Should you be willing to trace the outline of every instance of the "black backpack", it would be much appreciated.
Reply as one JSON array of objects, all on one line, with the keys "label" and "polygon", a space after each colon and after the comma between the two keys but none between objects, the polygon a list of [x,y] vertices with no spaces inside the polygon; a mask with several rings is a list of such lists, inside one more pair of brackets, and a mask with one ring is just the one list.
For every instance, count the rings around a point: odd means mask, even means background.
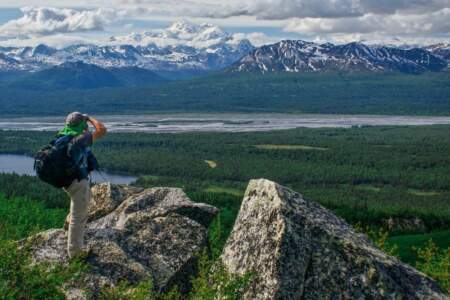
[{"label": "black backpack", "polygon": [[58,188],[67,187],[76,179],[80,179],[80,167],[73,161],[69,155],[69,146],[73,137],[71,136],[64,136],[54,140],[48,145],[39,151],[35,156],[34,168],[38,177],[43,181],[52,185]]}]

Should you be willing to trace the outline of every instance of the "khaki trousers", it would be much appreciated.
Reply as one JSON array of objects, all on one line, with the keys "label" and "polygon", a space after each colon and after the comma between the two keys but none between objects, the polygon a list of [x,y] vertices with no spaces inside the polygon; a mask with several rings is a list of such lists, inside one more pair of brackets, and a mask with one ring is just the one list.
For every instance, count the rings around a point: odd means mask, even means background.
[{"label": "khaki trousers", "polygon": [[76,256],[81,252],[84,242],[84,234],[88,213],[88,208],[91,197],[91,192],[89,183],[87,179],[84,179],[80,181],[74,180],[70,186],[64,189],[71,199],[70,210],[70,217],[68,233],[68,242],[67,249],[69,258]]}]

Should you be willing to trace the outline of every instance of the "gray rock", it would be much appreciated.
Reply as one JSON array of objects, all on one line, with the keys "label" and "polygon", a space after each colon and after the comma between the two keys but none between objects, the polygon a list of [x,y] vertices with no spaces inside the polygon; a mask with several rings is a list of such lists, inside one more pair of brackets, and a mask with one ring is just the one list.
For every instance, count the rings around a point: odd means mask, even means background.
[{"label": "gray rock", "polygon": [[[207,243],[207,227],[217,213],[217,209],[209,205],[192,202],[180,188],[163,188],[141,189],[105,184],[92,187],[93,195],[85,237],[88,253],[86,260],[89,270],[85,280],[85,290],[95,295],[103,285],[114,285],[123,280],[133,283],[151,279],[157,291],[164,291],[177,284],[183,289],[187,289],[196,255],[200,253]],[[30,237],[32,259],[37,262],[59,262],[66,263],[68,259],[66,254],[67,232],[62,229],[52,229]],[[75,299],[86,294],[80,289],[71,287],[67,289],[67,298]]]},{"label": "gray rock", "polygon": [[254,279],[244,293],[244,299],[448,299],[432,279],[378,249],[362,234],[356,232],[342,220],[315,202],[306,199],[294,191],[270,181],[262,179],[250,181],[237,219],[232,232],[225,246],[221,259],[228,271],[241,275],[248,273],[254,274]]},{"label": "gray rock", "polygon": [[[92,196],[88,211],[88,222],[91,222],[93,220],[98,219],[110,213],[127,198],[132,195],[142,192],[144,190],[143,188],[133,187],[125,185],[114,185],[108,182],[95,185],[91,188]],[[64,227],[67,231],[70,217],[70,213],[66,219]]]}]

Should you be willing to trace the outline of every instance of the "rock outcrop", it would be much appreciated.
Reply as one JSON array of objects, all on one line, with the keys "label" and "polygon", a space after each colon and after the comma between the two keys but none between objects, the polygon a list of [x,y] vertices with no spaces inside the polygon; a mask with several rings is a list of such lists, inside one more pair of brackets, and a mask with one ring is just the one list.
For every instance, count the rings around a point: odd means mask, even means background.
[{"label": "rock outcrop", "polygon": [[315,202],[306,199],[296,192],[270,181],[261,179],[251,181],[248,187],[237,219],[232,232],[225,246],[221,259],[227,270],[235,274],[253,273],[254,278],[245,291],[244,299],[447,299],[432,279],[378,249],[362,234],[356,232],[342,220]]},{"label": "rock outcrop", "polygon": [[[156,290],[163,291],[169,289],[175,284],[185,288],[191,274],[196,255],[200,253],[207,243],[207,227],[217,213],[217,209],[209,205],[192,202],[180,188],[161,188],[143,189],[107,184],[101,184],[93,187],[93,197],[89,211],[89,218],[85,236],[88,253],[86,259],[89,269],[84,280],[86,285],[81,289],[67,289],[67,297],[77,299],[86,294],[85,290],[95,295],[104,285],[114,285],[123,280],[133,283],[151,279]],[[67,233],[64,229],[54,229],[37,234],[29,239],[32,257],[36,262],[67,262],[68,258],[66,253]]]}]

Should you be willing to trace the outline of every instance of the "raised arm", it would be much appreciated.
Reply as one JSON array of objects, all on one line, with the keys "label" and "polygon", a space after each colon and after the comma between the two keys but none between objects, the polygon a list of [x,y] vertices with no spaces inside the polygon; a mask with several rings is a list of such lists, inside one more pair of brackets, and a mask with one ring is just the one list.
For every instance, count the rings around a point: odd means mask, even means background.
[{"label": "raised arm", "polygon": [[95,141],[100,138],[104,136],[107,132],[107,130],[103,123],[102,123],[89,115],[88,120],[93,126],[94,126],[95,130],[92,134],[93,138],[93,141]]}]

